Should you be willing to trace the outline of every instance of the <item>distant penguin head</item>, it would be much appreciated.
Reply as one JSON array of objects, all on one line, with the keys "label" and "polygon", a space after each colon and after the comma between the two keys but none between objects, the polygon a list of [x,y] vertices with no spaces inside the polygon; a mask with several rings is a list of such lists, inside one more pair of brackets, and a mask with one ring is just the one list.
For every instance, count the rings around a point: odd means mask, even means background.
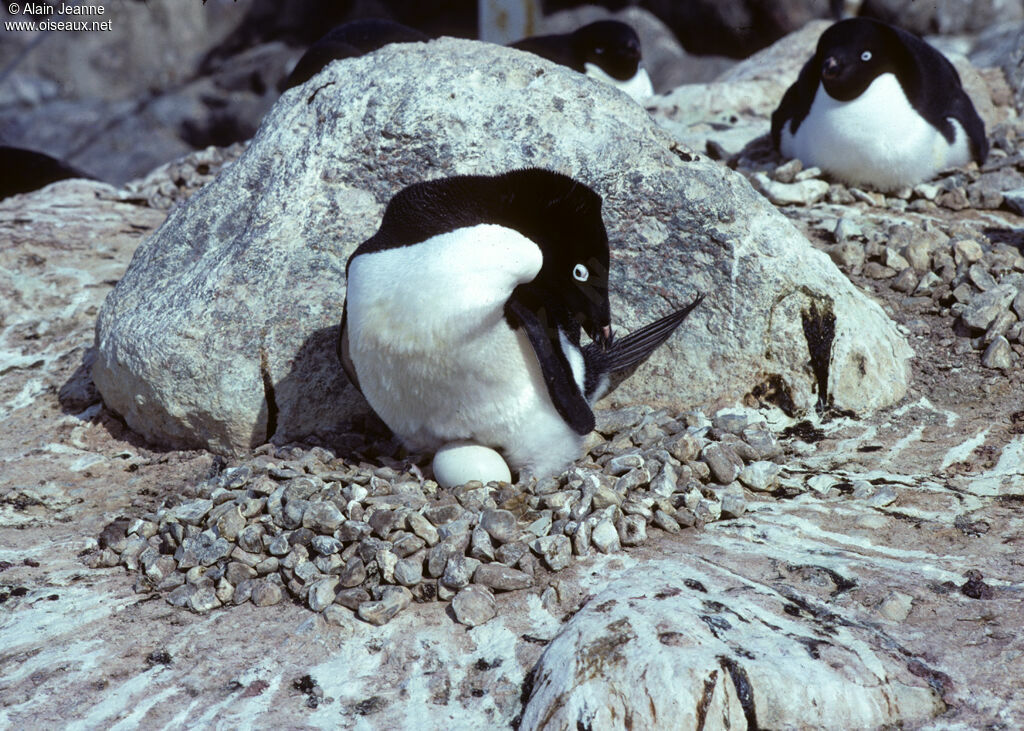
[{"label": "distant penguin head", "polygon": [[611,341],[611,320],[609,294],[609,275],[610,255],[607,235],[601,215],[602,198],[587,186],[565,175],[542,169],[515,170],[502,176],[509,198],[509,224],[536,243],[543,254],[542,268],[534,281],[524,286],[541,306],[552,310],[545,319],[551,324],[558,324],[566,315],[579,324],[594,341],[606,344]]},{"label": "distant penguin head", "polygon": [[907,52],[891,27],[881,22],[866,18],[852,18],[835,23],[823,33],[818,42],[816,56],[820,64],[820,76],[822,84],[829,95],[839,101],[849,101],[858,97],[879,75],[889,72],[895,73],[901,56]]},{"label": "distant penguin head", "polygon": [[595,22],[580,28],[572,34],[572,42],[577,54],[586,62],[594,64],[616,79],[622,81],[630,79],[636,74],[641,58],[641,50],[639,37],[631,26],[618,21],[607,20]]}]

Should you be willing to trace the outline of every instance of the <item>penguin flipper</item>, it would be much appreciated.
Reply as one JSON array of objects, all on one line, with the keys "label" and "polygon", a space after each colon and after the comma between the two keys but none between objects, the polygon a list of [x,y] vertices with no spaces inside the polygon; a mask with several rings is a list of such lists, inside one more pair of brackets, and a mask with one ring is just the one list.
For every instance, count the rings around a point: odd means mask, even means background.
[{"label": "penguin flipper", "polygon": [[571,368],[562,351],[553,344],[546,330],[534,313],[522,303],[512,298],[507,305],[518,326],[522,327],[530,341],[539,362],[549,396],[558,413],[577,434],[585,435],[594,429],[596,423],[593,413],[572,376]]},{"label": "penguin flipper", "polygon": [[649,357],[655,349],[665,342],[695,307],[703,301],[705,296],[702,292],[690,304],[635,331],[613,343],[611,347],[603,351],[596,343],[590,343],[584,349],[584,360],[596,371],[611,375],[637,366]]},{"label": "penguin flipper", "polygon": [[787,89],[779,105],[771,116],[771,127],[770,134],[774,148],[780,151],[782,132],[786,122],[791,122],[790,132],[795,135],[797,130],[809,113],[818,86],[821,63],[816,53],[802,68],[796,81]]},{"label": "penguin flipper", "polygon": [[362,393],[354,365],[349,350],[347,327],[347,302],[343,307],[343,314],[340,326],[340,330],[337,348],[337,353],[343,369],[352,385]]}]

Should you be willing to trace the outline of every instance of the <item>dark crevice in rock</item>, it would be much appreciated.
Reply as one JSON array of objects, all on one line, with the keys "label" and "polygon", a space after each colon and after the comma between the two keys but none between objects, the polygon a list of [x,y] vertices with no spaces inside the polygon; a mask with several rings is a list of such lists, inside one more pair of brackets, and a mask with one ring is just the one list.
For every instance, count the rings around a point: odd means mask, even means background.
[{"label": "dark crevice in rock", "polygon": [[711,672],[704,682],[702,697],[695,710],[697,723],[696,724],[696,731],[703,731],[708,708],[711,702],[717,683],[718,675],[718,671],[716,670]]},{"label": "dark crevice in rock", "polygon": [[336,82],[331,81],[316,88],[308,98],[307,96],[306,104],[311,104],[319,92],[335,84]]},{"label": "dark crevice in rock", "polygon": [[719,631],[723,631],[723,632],[732,628],[731,624],[723,618],[706,615],[700,615],[700,618],[707,626],[712,635],[717,639],[721,639]]},{"label": "dark crevice in rock", "polygon": [[812,576],[824,574],[836,586],[831,592],[831,596],[834,597],[857,586],[856,580],[848,579],[832,569],[824,566],[809,564],[802,564],[798,565],[790,564],[786,568],[791,571]]},{"label": "dark crevice in rock", "polygon": [[823,646],[830,646],[833,644],[827,641],[819,639],[794,635],[787,635],[796,642],[804,646],[811,658],[816,660],[821,659],[819,647]]},{"label": "dark crevice in rock", "polygon": [[693,579],[684,579],[684,585],[689,589],[706,593],[707,591],[706,587],[702,583],[697,580]]},{"label": "dark crevice in rock", "polygon": [[269,442],[276,432],[277,428],[278,408],[276,400],[273,382],[269,368],[267,354],[265,349],[261,349],[260,355],[261,361],[261,375],[263,383],[265,399],[267,404],[267,427],[264,442]]},{"label": "dark crevice in rock", "polygon": [[[529,701],[534,689],[537,668],[533,667],[528,670],[524,676],[520,689],[520,699],[521,708],[524,709]],[[518,729],[521,723],[522,711],[512,719],[510,724],[511,728]]]},{"label": "dark crevice in rock", "polygon": [[670,149],[673,154],[679,159],[684,162],[691,162],[695,159],[693,155],[679,147],[673,145]]},{"label": "dark crevice in rock", "polygon": [[832,345],[835,335],[835,316],[831,308],[819,308],[818,303],[813,303],[809,309],[802,312],[802,324],[811,360],[811,365],[818,384],[818,400],[815,408],[820,415],[831,405],[828,390],[828,382]]},{"label": "dark crevice in rock", "polygon": [[817,443],[825,438],[824,431],[816,427],[810,421],[804,420],[795,424],[788,426],[780,432],[780,436],[784,439],[796,438],[806,443],[811,444]]},{"label": "dark crevice in rock", "polygon": [[735,688],[739,702],[743,710],[749,731],[756,731],[759,727],[757,721],[753,690],[746,672],[735,660],[729,657],[720,656],[718,660],[722,668],[728,672]]},{"label": "dark crevice in rock", "polygon": [[771,374],[758,384],[753,387],[750,392],[753,402],[746,404],[752,406],[771,404],[781,409],[787,416],[792,417],[796,415],[796,407],[788,386],[781,374]]}]

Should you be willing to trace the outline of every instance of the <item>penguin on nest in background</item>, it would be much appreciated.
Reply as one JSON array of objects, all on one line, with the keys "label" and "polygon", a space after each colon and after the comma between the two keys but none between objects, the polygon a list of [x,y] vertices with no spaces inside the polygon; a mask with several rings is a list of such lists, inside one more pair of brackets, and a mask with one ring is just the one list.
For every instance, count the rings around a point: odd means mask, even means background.
[{"label": "penguin on nest in background", "polygon": [[[564,175],[541,169],[526,169],[495,176],[458,176],[419,183],[402,190],[388,203],[379,231],[356,249],[347,263],[347,287],[338,352],[350,381],[363,393],[372,408],[410,450],[431,452],[465,442],[500,451],[510,466],[542,476],[556,473],[581,456],[582,438],[595,427],[592,405],[609,390],[612,378],[638,365],[666,340],[700,300],[617,341],[613,339],[609,295],[609,246],[601,214],[602,199],[590,188]],[[593,340],[581,346],[581,329]],[[462,475],[485,481],[501,477]]]},{"label": "penguin on nest in background", "polygon": [[318,73],[329,63],[334,60],[361,56],[393,43],[427,42],[431,37],[422,32],[393,21],[381,19],[364,19],[345,23],[335,27],[309,47],[288,76],[279,85],[279,91],[283,92],[306,81]]},{"label": "penguin on nest in background", "polygon": [[571,33],[529,37],[511,44],[510,47],[530,52],[620,88],[635,100],[641,102],[654,94],[653,87],[646,70],[641,65],[641,49],[639,37],[633,28],[627,24],[612,20],[601,20],[584,26]]},{"label": "penguin on nest in background", "polygon": [[899,28],[869,18],[851,18],[832,25],[820,36],[815,53],[802,69],[796,82],[789,88],[772,116],[772,143],[786,158],[798,158],[807,166],[816,166],[842,182],[889,191],[930,179],[943,170],[985,160],[988,149],[984,126],[951,63],[937,50],[918,37]]}]

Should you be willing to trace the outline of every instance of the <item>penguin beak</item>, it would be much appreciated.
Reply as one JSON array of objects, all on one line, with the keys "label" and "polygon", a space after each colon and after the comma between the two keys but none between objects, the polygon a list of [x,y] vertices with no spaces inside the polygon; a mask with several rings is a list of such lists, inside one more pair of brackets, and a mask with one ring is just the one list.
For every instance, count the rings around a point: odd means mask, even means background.
[{"label": "penguin beak", "polygon": [[839,75],[841,67],[839,61],[833,56],[826,58],[822,66],[822,70],[821,74],[823,79],[830,80],[837,78]]},{"label": "penguin beak", "polygon": [[610,325],[605,325],[600,331],[596,340],[602,351],[607,351],[612,345],[614,338],[614,333]]}]

